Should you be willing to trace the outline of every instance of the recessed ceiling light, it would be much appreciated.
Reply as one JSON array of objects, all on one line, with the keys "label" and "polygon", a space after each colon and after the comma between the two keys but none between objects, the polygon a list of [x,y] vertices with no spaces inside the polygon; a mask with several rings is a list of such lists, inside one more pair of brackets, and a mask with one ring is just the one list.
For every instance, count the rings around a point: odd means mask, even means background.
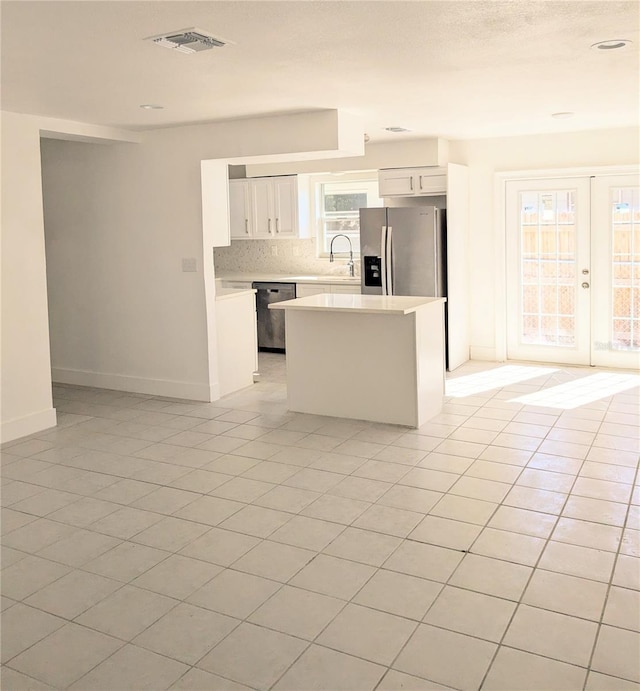
[{"label": "recessed ceiling light", "polygon": [[150,110],[159,110],[164,108],[163,106],[154,104],[143,104],[139,106],[141,109]]},{"label": "recessed ceiling light", "polygon": [[391,126],[393,127],[388,127],[382,128],[386,131],[397,133],[409,132],[411,130],[402,127],[396,126]]},{"label": "recessed ceiling light", "polygon": [[555,119],[567,119],[571,118],[576,114],[573,112],[558,112],[552,114],[551,117]]},{"label": "recessed ceiling light", "polygon": [[591,45],[591,48],[597,50],[604,50],[602,51],[621,49],[626,47],[632,43],[632,41],[625,39],[612,39],[598,42]]}]

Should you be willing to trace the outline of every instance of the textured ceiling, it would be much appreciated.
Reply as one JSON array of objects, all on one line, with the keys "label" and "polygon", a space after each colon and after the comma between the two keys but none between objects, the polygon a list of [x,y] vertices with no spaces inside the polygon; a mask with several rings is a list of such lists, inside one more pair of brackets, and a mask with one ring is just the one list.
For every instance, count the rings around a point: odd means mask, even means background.
[{"label": "textured ceiling", "polygon": [[[422,136],[464,138],[617,127],[638,124],[639,3],[633,2],[567,0],[459,1],[246,1],[50,2],[2,1],[2,109],[136,129],[317,109],[342,109],[357,116],[373,140]],[[190,55],[161,48],[143,38],[186,27],[196,27],[235,42],[223,48]],[[617,51],[596,51],[589,48],[593,42],[621,38],[634,40],[632,47]],[[399,125],[412,130],[409,134],[391,135],[381,128]],[[559,111],[575,111],[571,120],[553,120],[549,115]],[[143,111],[138,106],[145,103],[163,104],[165,110]]]}]

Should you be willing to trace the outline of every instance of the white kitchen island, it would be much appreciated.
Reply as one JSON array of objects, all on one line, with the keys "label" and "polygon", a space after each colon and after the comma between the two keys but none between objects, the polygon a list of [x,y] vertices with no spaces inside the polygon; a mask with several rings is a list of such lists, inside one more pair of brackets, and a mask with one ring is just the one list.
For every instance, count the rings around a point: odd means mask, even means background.
[{"label": "white kitchen island", "polygon": [[288,398],[289,409],[293,411],[418,427],[440,412],[443,404],[445,363],[444,348],[444,298],[335,294],[319,294],[312,296],[270,304],[270,309],[284,309],[286,316],[286,355]]}]

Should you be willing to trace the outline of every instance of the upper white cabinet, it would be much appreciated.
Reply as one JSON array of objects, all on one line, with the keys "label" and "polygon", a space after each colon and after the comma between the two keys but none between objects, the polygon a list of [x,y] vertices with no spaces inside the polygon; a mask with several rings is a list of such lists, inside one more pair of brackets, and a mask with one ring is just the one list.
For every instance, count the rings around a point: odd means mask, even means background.
[{"label": "upper white cabinet", "polygon": [[229,180],[229,212],[230,232],[231,238],[248,238],[252,236],[251,213],[251,207],[248,181],[243,179]]},{"label": "upper white cabinet", "polygon": [[298,237],[298,193],[296,176],[280,176],[263,178],[229,180],[230,226],[231,239],[248,239],[254,238],[267,239]]},{"label": "upper white cabinet", "polygon": [[447,169],[435,167],[384,169],[379,171],[379,197],[403,196],[418,196],[443,195],[447,193]]}]

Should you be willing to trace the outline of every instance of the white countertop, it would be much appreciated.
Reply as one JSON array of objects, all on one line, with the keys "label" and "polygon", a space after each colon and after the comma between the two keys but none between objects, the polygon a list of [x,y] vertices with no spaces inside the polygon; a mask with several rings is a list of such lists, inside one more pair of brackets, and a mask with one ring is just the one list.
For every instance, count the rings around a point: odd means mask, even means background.
[{"label": "white countertop", "polygon": [[445,298],[438,298],[407,296],[392,296],[351,294],[332,294],[325,293],[306,297],[269,304],[269,309],[285,309],[310,311],[368,313],[373,314],[396,314],[405,315],[432,304],[445,302]]},{"label": "white countertop", "polygon": [[244,281],[251,282],[255,281],[266,282],[280,282],[307,283],[311,284],[318,283],[349,285],[359,286],[361,282],[360,277],[351,277],[347,275],[324,275],[302,274],[272,274],[256,272],[255,273],[241,272],[220,272],[216,274],[216,279],[227,281]]},{"label": "white countertop", "polygon": [[256,289],[221,289],[216,291],[215,299],[219,300],[235,298],[249,294],[254,294],[257,292]]}]

